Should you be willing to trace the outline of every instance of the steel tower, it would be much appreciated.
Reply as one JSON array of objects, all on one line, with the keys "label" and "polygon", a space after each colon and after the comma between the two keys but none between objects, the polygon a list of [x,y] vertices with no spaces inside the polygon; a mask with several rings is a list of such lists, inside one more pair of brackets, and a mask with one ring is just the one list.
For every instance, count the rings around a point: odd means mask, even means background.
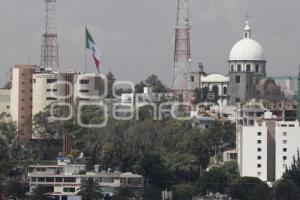
[{"label": "steel tower", "polygon": [[175,30],[175,40],[174,63],[174,69],[173,82],[172,87],[175,93],[177,94],[181,93],[182,94],[187,92],[191,90],[190,80],[191,66],[191,62],[190,39],[190,29],[191,31],[190,21],[189,0],[177,0],[177,14]]},{"label": "steel tower", "polygon": [[56,0],[45,0],[46,6],[45,28],[45,33],[41,36],[43,37],[41,50],[41,54],[40,67],[47,70],[56,69],[57,69],[59,65],[58,54],[58,36],[56,32]]}]

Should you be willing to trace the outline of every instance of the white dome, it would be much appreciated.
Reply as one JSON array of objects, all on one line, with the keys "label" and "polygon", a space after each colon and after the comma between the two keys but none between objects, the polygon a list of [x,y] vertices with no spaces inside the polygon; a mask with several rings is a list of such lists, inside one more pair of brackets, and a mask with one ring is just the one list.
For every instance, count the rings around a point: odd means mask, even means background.
[{"label": "white dome", "polygon": [[246,25],[244,29],[244,35],[243,39],[236,43],[231,50],[229,58],[229,61],[265,61],[264,51],[262,46],[256,41],[252,39],[251,38],[251,34],[252,32],[248,21],[246,21]]},{"label": "white dome", "polygon": [[264,51],[262,46],[256,41],[250,38],[244,38],[235,44],[231,50],[229,58],[229,61],[265,61]]}]

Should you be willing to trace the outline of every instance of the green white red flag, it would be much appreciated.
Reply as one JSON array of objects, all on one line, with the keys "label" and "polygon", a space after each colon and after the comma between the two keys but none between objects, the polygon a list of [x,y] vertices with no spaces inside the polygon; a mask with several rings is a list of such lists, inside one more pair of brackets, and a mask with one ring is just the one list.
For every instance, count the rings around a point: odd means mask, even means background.
[{"label": "green white red flag", "polygon": [[101,63],[101,58],[100,60],[101,53],[98,49],[92,37],[87,28],[86,29],[86,49],[88,49],[92,51],[92,56],[94,60],[96,67],[99,73],[100,69]]}]

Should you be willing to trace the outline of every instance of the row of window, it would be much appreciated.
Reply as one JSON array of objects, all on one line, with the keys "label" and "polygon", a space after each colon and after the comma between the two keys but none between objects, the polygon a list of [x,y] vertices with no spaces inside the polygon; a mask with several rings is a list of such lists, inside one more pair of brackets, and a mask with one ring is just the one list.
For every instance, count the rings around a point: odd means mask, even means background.
[{"label": "row of window", "polygon": [[76,182],[76,178],[70,177],[63,177],[65,178],[59,177],[31,177],[31,182],[61,182],[70,183],[74,183]]},{"label": "row of window", "polygon": [[[246,65],[246,70],[247,72],[251,72],[251,65],[249,64]],[[242,71],[242,66],[243,65],[239,64],[237,66],[237,71],[240,72]],[[258,73],[259,71],[259,65],[256,65],[255,68],[255,72]],[[234,65],[231,65],[231,72],[235,71],[234,70]]]}]

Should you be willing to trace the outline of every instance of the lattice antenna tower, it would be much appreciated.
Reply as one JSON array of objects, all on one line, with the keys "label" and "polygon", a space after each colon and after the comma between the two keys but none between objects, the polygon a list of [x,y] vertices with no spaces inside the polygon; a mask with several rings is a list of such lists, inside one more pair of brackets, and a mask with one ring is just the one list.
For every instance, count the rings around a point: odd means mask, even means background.
[{"label": "lattice antenna tower", "polygon": [[41,54],[40,67],[46,70],[58,69],[59,65],[58,44],[58,36],[56,32],[56,0],[45,0],[46,6],[45,28],[45,33],[41,36],[43,37],[41,50]]},{"label": "lattice antenna tower", "polygon": [[190,38],[190,32],[191,28],[190,23],[190,19],[189,0],[177,0],[177,13],[175,31],[175,39],[174,62],[174,71],[172,88],[176,91],[185,91],[191,89],[190,79],[191,67],[191,61]]}]

